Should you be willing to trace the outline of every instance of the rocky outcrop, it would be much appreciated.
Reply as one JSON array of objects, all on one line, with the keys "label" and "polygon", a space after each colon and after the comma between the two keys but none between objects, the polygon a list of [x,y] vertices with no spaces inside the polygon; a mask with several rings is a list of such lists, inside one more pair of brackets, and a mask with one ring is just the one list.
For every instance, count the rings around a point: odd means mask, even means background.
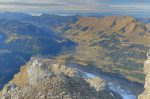
[{"label": "rocky outcrop", "polygon": [[[106,88],[106,86],[105,82],[102,78],[98,77],[90,78],[85,77],[86,73],[77,69],[72,68],[65,65],[61,65],[48,60],[49,59],[33,58],[32,58],[30,62],[28,62],[23,68],[26,70],[21,70],[22,73],[17,74],[12,81],[6,85],[5,86],[0,94],[1,98],[2,99],[121,99],[121,97],[112,91]],[[25,80],[24,77],[28,77]],[[22,82],[27,82],[25,83]]]},{"label": "rocky outcrop", "polygon": [[140,99],[150,99],[150,53],[147,54],[147,59],[144,63],[144,73],[146,74],[145,81],[145,87],[144,85],[145,91],[137,98]]},{"label": "rocky outcrop", "polygon": [[96,78],[88,79],[87,78],[87,82],[91,85],[90,86],[96,89],[96,91],[106,90],[105,89],[106,84],[104,80],[98,77],[94,77]]},{"label": "rocky outcrop", "polygon": [[27,71],[28,73],[28,80],[31,85],[36,86],[37,85],[39,81],[41,81],[46,78],[50,76],[51,76],[51,72],[49,70],[48,72],[48,67],[44,64],[42,63],[40,59],[33,59],[29,62]]}]

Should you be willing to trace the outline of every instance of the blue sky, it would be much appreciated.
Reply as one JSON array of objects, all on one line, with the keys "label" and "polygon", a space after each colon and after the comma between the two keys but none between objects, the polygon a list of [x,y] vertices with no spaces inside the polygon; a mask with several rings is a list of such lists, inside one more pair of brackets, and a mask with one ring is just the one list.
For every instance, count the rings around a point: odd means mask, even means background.
[{"label": "blue sky", "polygon": [[14,12],[18,12],[37,13],[74,13],[99,13],[116,14],[133,15],[146,16],[144,15],[149,16],[150,10],[150,0],[0,0],[0,11],[2,12],[7,11]]}]

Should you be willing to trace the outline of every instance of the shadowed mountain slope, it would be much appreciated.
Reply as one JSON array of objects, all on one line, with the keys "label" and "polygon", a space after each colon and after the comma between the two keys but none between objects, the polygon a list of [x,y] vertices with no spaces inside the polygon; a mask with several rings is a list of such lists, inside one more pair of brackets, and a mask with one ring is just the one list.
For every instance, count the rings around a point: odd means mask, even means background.
[{"label": "shadowed mountain slope", "polygon": [[48,29],[38,27],[30,23],[26,23],[19,20],[1,19],[0,20],[0,64],[0,70],[1,68],[0,75],[0,81],[2,82],[0,86],[0,88],[9,80],[12,78],[13,74],[19,71],[20,66],[24,64],[29,60],[31,56],[36,55],[40,55],[55,56],[61,53],[70,52],[76,45],[74,42],[68,39],[57,36],[54,32]]}]

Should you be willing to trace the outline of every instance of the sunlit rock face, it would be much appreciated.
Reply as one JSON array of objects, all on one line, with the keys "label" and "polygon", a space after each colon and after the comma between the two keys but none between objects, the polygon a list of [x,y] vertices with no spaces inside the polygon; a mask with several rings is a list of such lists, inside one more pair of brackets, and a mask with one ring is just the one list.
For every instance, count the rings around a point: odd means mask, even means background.
[{"label": "sunlit rock face", "polygon": [[87,79],[87,81],[90,85],[92,87],[96,89],[96,91],[100,91],[105,89],[106,85],[106,82],[102,79],[98,77],[95,77],[91,79]]},{"label": "sunlit rock face", "polygon": [[147,59],[144,63],[144,73],[146,74],[145,81],[145,87],[144,85],[145,91],[140,95],[139,95],[138,99],[150,99],[150,53],[147,54]]},{"label": "sunlit rock face", "polygon": [[28,72],[28,80],[31,85],[35,85],[40,81],[51,75],[51,73],[52,72],[48,71],[48,67],[44,64],[43,64],[39,58],[37,58],[33,59],[35,58],[31,59],[30,63],[29,61],[27,72]]},{"label": "sunlit rock face", "polygon": [[[14,79],[8,83],[0,93],[0,99],[122,99],[119,95],[110,90],[106,89],[107,88],[105,82],[102,78],[95,76],[92,77],[94,78],[89,78],[85,77],[86,73],[77,69],[64,65],[63,65],[49,61],[46,61],[49,59],[44,59],[35,57],[31,59],[31,61],[27,63],[23,69],[26,69],[20,71],[19,75],[15,75]],[[28,77],[25,80],[24,77]],[[27,82],[25,83],[22,82]]]}]

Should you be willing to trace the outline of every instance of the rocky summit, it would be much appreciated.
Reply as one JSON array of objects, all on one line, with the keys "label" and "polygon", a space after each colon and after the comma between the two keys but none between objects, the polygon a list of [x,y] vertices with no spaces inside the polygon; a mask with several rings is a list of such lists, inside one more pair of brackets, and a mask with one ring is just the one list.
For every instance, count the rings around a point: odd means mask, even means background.
[{"label": "rocky summit", "polygon": [[92,78],[88,78],[86,75],[86,72],[81,71],[77,69],[65,65],[61,65],[57,63],[51,59],[46,59],[34,57],[24,66],[21,69],[19,73],[15,75],[13,79],[7,84],[5,86],[1,92],[0,91],[0,95],[1,99],[121,99],[121,97],[116,93],[107,88],[106,82],[101,78],[96,76]]},{"label": "rocky summit", "polygon": [[144,85],[145,91],[137,98],[140,99],[150,99],[150,53],[147,54],[147,59],[144,64],[144,71],[146,75],[145,80],[145,87]]}]

